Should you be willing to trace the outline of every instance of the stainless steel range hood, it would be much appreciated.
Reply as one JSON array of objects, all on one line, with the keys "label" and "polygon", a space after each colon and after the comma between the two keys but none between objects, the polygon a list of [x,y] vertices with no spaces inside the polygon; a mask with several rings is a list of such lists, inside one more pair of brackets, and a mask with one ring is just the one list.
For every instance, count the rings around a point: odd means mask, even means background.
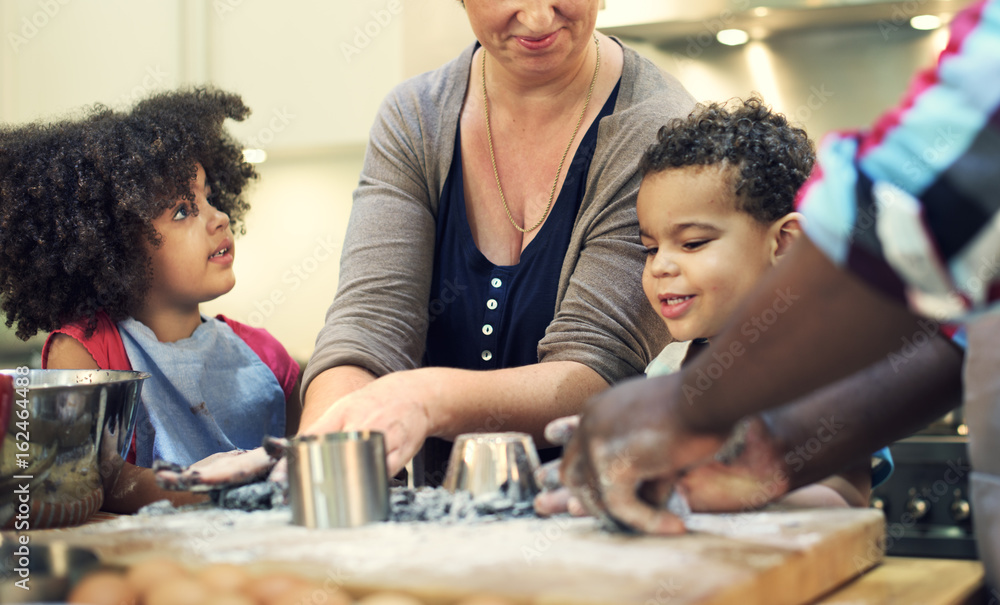
[{"label": "stainless steel range hood", "polygon": [[660,44],[669,44],[699,36],[714,36],[719,30],[732,28],[746,30],[753,39],[761,39],[783,31],[865,24],[877,24],[888,31],[908,27],[910,18],[918,15],[933,14],[948,18],[969,4],[971,0],[911,0],[904,2],[883,2],[867,0],[713,0],[680,2],[675,0],[608,0],[607,8],[599,13],[597,25],[603,33]]}]

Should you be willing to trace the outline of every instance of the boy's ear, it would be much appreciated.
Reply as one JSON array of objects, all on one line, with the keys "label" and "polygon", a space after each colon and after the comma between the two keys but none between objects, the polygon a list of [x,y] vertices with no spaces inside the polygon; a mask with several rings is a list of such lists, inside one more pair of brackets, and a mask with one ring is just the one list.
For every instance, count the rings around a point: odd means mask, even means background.
[{"label": "boy's ear", "polygon": [[784,256],[803,233],[804,216],[797,212],[791,212],[777,220],[771,227],[770,231],[771,251],[771,263],[775,263]]}]

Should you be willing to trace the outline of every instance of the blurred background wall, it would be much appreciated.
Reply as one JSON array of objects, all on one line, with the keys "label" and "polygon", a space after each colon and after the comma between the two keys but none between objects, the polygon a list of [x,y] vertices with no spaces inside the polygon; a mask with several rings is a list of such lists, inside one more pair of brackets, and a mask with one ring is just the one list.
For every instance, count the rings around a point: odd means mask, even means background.
[{"label": "blurred background wall", "polygon": [[[443,64],[474,40],[463,10],[456,0],[1,0],[0,5],[0,123],[18,123],[61,117],[97,102],[123,107],[156,90],[206,83],[240,93],[254,112],[248,121],[230,128],[248,147],[266,150],[267,160],[257,166],[262,177],[251,193],[246,235],[237,241],[235,290],[203,306],[206,314],[220,313],[271,331],[300,360],[307,359],[337,285],[340,250],[370,126],[382,97],[399,81]],[[664,69],[675,74],[699,100],[720,100],[760,92],[766,101],[801,124],[817,139],[828,130],[864,126],[898,98],[915,69],[929,64],[945,43],[944,30],[918,31],[909,26],[909,18],[930,10],[946,18],[967,2],[918,0],[894,4],[854,2],[848,5],[820,0],[773,0],[765,6],[738,0],[682,3],[671,0],[608,0],[597,26],[620,37]],[[0,325],[0,368],[22,363],[37,365],[42,336],[24,343]],[[749,43],[728,47],[715,41],[719,30],[739,25],[751,33]]]}]

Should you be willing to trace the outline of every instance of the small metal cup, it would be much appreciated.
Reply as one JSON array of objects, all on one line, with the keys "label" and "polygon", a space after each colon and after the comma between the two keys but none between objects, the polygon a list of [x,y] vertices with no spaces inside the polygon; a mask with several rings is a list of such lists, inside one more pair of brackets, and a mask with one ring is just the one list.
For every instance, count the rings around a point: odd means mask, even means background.
[{"label": "small metal cup", "polygon": [[388,520],[389,513],[388,480],[383,433],[360,431],[301,436],[290,440],[286,455],[288,459],[290,500],[294,523],[313,528],[335,528],[354,527],[373,522]]},{"label": "small metal cup", "polygon": [[533,472],[539,467],[539,459],[532,437],[525,433],[508,432],[504,433],[472,433],[459,435],[454,444],[443,486],[451,492],[459,490],[468,491],[476,498],[500,494],[517,502],[530,501],[539,491]]}]

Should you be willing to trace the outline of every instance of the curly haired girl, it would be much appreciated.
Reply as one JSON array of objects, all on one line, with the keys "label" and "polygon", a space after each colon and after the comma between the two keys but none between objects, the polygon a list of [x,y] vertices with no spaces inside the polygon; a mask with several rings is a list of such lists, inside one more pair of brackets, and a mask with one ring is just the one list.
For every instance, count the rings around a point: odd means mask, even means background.
[{"label": "curly haired girl", "polygon": [[41,330],[51,332],[42,352],[42,367],[142,370],[151,374],[144,386],[132,448],[115,488],[105,496],[105,510],[128,512],[165,496],[178,504],[198,497],[158,489],[149,468],[157,458],[186,465],[220,452],[258,447],[265,435],[294,433],[298,406],[296,383],[300,367],[268,332],[241,324],[221,315],[212,318],[202,315],[198,305],[229,292],[235,286],[233,239],[249,207],[244,198],[246,185],[258,176],[223,127],[225,119],[243,120],[250,112],[237,95],[205,88],[157,94],[122,112],[96,105],[83,118],[0,128],[0,306],[19,337],[25,340]]}]

